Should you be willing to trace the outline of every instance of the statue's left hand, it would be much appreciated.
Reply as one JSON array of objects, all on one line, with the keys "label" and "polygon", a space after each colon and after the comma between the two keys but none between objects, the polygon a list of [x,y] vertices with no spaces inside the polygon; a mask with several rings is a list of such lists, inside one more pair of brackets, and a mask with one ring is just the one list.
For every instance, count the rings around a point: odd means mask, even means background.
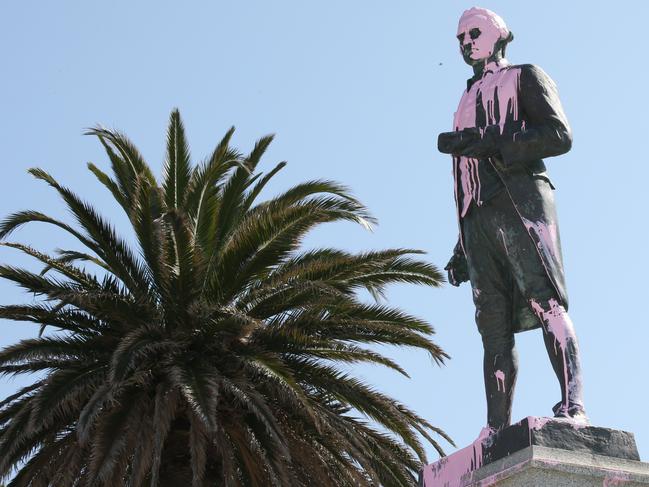
[{"label": "statue's left hand", "polygon": [[450,284],[456,287],[460,286],[460,284],[469,280],[468,264],[467,263],[466,258],[462,252],[456,249],[453,254],[453,255],[447,264],[444,269],[447,271],[448,280]]}]

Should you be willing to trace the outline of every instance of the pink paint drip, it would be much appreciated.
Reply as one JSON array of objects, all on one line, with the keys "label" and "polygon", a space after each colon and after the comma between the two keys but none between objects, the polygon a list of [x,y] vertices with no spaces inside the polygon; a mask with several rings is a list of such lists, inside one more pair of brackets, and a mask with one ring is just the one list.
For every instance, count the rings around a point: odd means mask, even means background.
[{"label": "pink paint drip", "polygon": [[529,444],[532,445],[532,431],[539,430],[544,427],[546,423],[550,421],[550,418],[540,417],[533,417],[531,416],[526,418],[528,423],[529,431]]},{"label": "pink paint drip", "polygon": [[547,325],[547,329],[553,336],[555,340],[555,353],[557,353],[557,344],[564,353],[566,351],[568,338],[569,325],[571,329],[573,324],[569,323],[569,318],[563,307],[553,298],[548,301],[549,306],[549,310],[546,311],[536,300],[532,299],[530,301],[532,309],[543,323]]},{"label": "pink paint drip", "polygon": [[463,197],[461,215],[463,217],[465,216],[468,210],[475,191],[474,190],[474,185],[472,178],[474,163],[477,167],[477,161],[473,159],[465,157],[461,157],[459,162]]},{"label": "pink paint drip", "polygon": [[472,472],[480,468],[483,462],[483,448],[490,445],[490,436],[494,433],[490,427],[483,428],[478,437],[472,444],[458,451],[447,457],[442,458],[438,462],[425,466],[423,471],[424,487],[461,487],[465,484]]},{"label": "pink paint drip", "polygon": [[[519,120],[518,94],[520,82],[520,68],[508,68],[509,62],[505,59],[488,63],[485,67],[485,73],[482,78],[474,83],[469,90],[464,92],[454,118],[454,129],[458,131],[463,129],[476,127],[476,108],[478,97],[481,96],[482,107],[487,115],[487,125],[495,125],[497,120],[501,134],[509,114],[515,120]],[[463,192],[463,199],[459,206],[460,217],[465,216],[473,199],[477,205],[481,205],[481,184],[479,176],[479,159],[461,156],[458,162],[460,182]],[[482,127],[479,133],[484,134],[484,130]]]},{"label": "pink paint drip", "polygon": [[479,88],[487,116],[487,125],[496,125],[495,97],[498,96],[498,123],[501,134],[503,132],[507,114],[512,114],[513,120],[518,120],[518,94],[520,82],[520,69],[501,69],[509,63],[501,61],[498,67],[498,71],[491,75],[485,75]]},{"label": "pink paint drip", "polygon": [[[568,384],[568,389],[564,395],[567,402],[579,385],[575,377],[569,378],[568,369],[568,352],[567,348],[569,338],[574,336],[574,330],[572,322],[564,307],[557,302],[555,298],[548,300],[549,309],[545,310],[537,301],[531,298],[530,303],[532,308],[539,318],[546,326],[549,333],[554,337],[555,353],[558,353],[557,346],[564,356],[563,364],[565,384]],[[567,403],[563,406],[568,407]]]},{"label": "pink paint drip", "polygon": [[497,370],[494,374],[495,377],[497,382],[497,390],[504,393],[506,392],[505,387],[505,373],[501,370]]},{"label": "pink paint drip", "polygon": [[[502,478],[503,471],[474,483],[471,477],[472,473],[483,466],[483,449],[490,446],[493,441],[494,430],[488,427],[484,427],[475,441],[470,445],[452,454],[424,467],[423,472],[424,487],[462,487],[469,484],[481,487],[487,487],[493,485]],[[541,429],[550,421],[562,421],[555,418],[529,416],[518,424],[526,420],[529,432],[529,445],[532,445],[532,433]],[[621,474],[607,477],[609,484],[604,483],[604,487],[615,487],[622,484],[613,482],[620,482],[627,480]],[[587,426],[570,422],[571,427],[578,429]],[[513,471],[522,468],[525,464],[513,466]],[[557,462],[543,460],[545,464],[552,465]]]},{"label": "pink paint drip", "polygon": [[557,229],[556,224],[551,224],[547,225],[542,222],[533,222],[523,217],[522,220],[528,232],[532,237],[537,236],[537,245],[542,252],[551,257],[555,257],[554,244],[557,240]]},{"label": "pink paint drip", "polygon": [[542,417],[538,417],[530,416],[526,418],[530,430],[539,430],[543,428],[548,422],[552,420],[552,418]]},{"label": "pink paint drip", "polygon": [[[548,302],[550,309],[546,311],[540,304],[533,299],[529,300],[532,308],[539,318],[547,327],[548,331],[554,338],[554,353],[558,353],[557,344],[564,357],[563,362],[563,373],[565,381],[564,384],[568,384],[569,389],[571,386],[568,377],[568,334],[572,327],[572,323],[564,307],[559,304],[556,299],[552,298]],[[568,394],[566,394],[566,402],[568,399]],[[568,403],[563,405],[568,408]]]}]

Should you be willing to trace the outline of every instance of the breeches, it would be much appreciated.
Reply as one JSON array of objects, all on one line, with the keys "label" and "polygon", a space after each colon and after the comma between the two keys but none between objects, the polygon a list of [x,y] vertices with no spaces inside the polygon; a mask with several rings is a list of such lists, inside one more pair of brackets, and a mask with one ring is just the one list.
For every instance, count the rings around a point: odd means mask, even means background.
[{"label": "breeches", "polygon": [[462,220],[463,241],[476,310],[476,324],[481,335],[485,351],[496,354],[509,352],[514,347],[514,334],[516,314],[515,307],[521,305],[520,299],[524,299],[529,304],[532,300],[545,303],[552,299],[559,301],[558,294],[551,281],[536,248],[506,191],[502,191],[482,206],[476,206],[473,202],[470,210]]}]

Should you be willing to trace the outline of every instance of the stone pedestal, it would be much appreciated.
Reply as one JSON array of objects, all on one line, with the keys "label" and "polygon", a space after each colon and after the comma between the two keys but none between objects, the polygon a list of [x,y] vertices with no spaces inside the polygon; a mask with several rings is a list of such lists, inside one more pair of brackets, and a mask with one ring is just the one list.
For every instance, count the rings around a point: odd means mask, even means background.
[{"label": "stone pedestal", "polygon": [[577,424],[566,420],[528,417],[496,434],[485,438],[480,438],[467,447],[424,468],[420,474],[420,487],[462,487],[515,486],[535,487],[572,486],[624,487],[649,486],[649,464],[640,462],[633,435],[627,432]]}]

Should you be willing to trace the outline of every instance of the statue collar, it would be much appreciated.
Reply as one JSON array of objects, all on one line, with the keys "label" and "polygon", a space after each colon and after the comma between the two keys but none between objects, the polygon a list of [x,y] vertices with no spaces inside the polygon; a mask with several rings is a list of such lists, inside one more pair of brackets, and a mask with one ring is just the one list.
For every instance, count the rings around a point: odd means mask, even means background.
[{"label": "statue collar", "polygon": [[483,78],[488,75],[499,71],[510,65],[509,61],[505,58],[501,58],[501,59],[490,62],[486,64],[484,69],[481,75],[475,75],[467,80],[467,92],[475,82]]}]

